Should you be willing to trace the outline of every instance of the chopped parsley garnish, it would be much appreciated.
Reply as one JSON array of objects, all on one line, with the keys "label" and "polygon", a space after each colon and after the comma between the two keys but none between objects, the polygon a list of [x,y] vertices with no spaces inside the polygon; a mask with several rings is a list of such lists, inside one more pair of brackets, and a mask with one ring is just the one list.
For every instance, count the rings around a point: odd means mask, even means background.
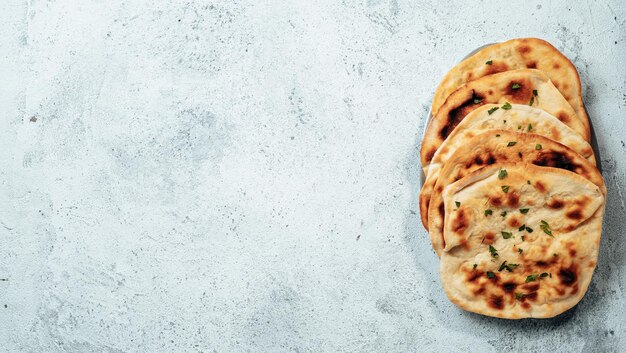
[{"label": "chopped parsley garnish", "polygon": [[520,88],[521,86],[517,83],[513,83],[511,87],[511,89],[516,90]]},{"label": "chopped parsley garnish", "polygon": [[490,65],[492,65],[493,61],[491,60],[489,60],[485,62],[485,64]]},{"label": "chopped parsley garnish", "polygon": [[508,239],[512,237],[512,233],[503,231],[501,231],[502,236],[504,239]]},{"label": "chopped parsley garnish", "polygon": [[521,124],[520,126],[519,124],[517,128],[518,130],[522,128]]},{"label": "chopped parsley garnish", "polygon": [[526,230],[528,233],[532,233],[533,231],[533,229],[527,226],[526,225]]},{"label": "chopped parsley garnish", "polygon": [[512,142],[508,142],[507,147],[512,147],[512,146],[516,145],[517,142],[515,141],[510,141]]},{"label": "chopped parsley garnish", "polygon": [[532,282],[536,280],[538,275],[534,274],[527,276],[526,281],[525,279],[525,283],[527,283]]},{"label": "chopped parsley garnish", "polygon": [[529,210],[528,208],[524,208],[519,210],[521,212],[519,213],[526,214],[527,214]]},{"label": "chopped parsley garnish", "polygon": [[498,270],[500,272],[505,269],[509,272],[514,272],[512,271],[520,265],[518,264],[513,264],[511,263],[507,264],[507,261],[504,261],[500,266]]},{"label": "chopped parsley garnish", "polygon": [[520,152],[518,152],[518,155],[521,159],[522,157],[522,153]]},{"label": "chopped parsley garnish", "polygon": [[521,300],[526,297],[526,295],[522,293],[516,292],[515,293],[515,299],[517,300]]},{"label": "chopped parsley garnish", "polygon": [[540,150],[542,149],[542,145],[540,144],[536,144],[535,146],[535,150]]},{"label": "chopped parsley garnish", "polygon": [[510,188],[510,186],[504,185],[500,187],[503,189],[502,190],[504,193],[508,193]]},{"label": "chopped parsley garnish", "polygon": [[525,224],[524,224],[518,228],[518,231],[523,231],[525,228]]},{"label": "chopped parsley garnish", "polygon": [[531,106],[534,104],[534,97],[533,95],[530,99],[530,100],[528,105]]},{"label": "chopped parsley garnish", "polygon": [[524,249],[518,248],[518,253],[521,254],[522,254],[523,250]]},{"label": "chopped parsley garnish", "polygon": [[532,129],[532,124],[528,124],[527,130],[529,133]]},{"label": "chopped parsley garnish", "polygon": [[491,279],[495,278],[495,274],[493,272],[489,271],[487,271],[486,274],[489,279]]},{"label": "chopped parsley garnish", "polygon": [[525,235],[522,235],[521,237],[522,241],[525,241]]},{"label": "chopped parsley garnish", "polygon": [[507,215],[507,211],[503,211],[500,215],[503,217],[505,217]]},{"label": "chopped parsley garnish", "polygon": [[533,96],[538,96],[538,92],[535,88],[535,90],[533,90]]},{"label": "chopped parsley garnish", "polygon": [[531,184],[530,180],[527,180],[527,184],[530,185]]},{"label": "chopped parsley garnish", "polygon": [[544,278],[549,276],[549,274],[545,272],[543,273],[541,273],[540,278]]},{"label": "chopped parsley garnish", "polygon": [[461,203],[457,201],[455,201],[455,204],[457,208],[460,207]]},{"label": "chopped parsley garnish", "polygon": [[500,108],[498,107],[493,107],[488,110],[488,114],[490,115],[494,112]]},{"label": "chopped parsley garnish", "polygon": [[508,102],[506,102],[501,108],[505,110],[510,110],[512,107],[512,105]]},{"label": "chopped parsley garnish", "polygon": [[474,271],[477,267],[477,264],[473,264],[473,269]]},{"label": "chopped parsley garnish", "polygon": [[492,257],[494,258],[498,258],[499,256],[499,255],[496,249],[491,245],[489,245],[489,251]]},{"label": "chopped parsley garnish", "polygon": [[484,211],[484,215],[487,216],[489,216],[493,214],[493,211],[490,209],[488,209]]},{"label": "chopped parsley garnish", "polygon": [[505,178],[508,174],[506,170],[507,169],[500,169],[498,176],[499,179],[501,180]]},{"label": "chopped parsley garnish", "polygon": [[558,254],[557,253],[553,253],[553,257],[558,257]]},{"label": "chopped parsley garnish", "polygon": [[553,237],[553,235],[550,226],[546,221],[542,220],[541,219],[540,226],[540,227],[543,231],[545,233],[548,235]]},{"label": "chopped parsley garnish", "polygon": [[500,134],[496,134],[496,137],[500,137]]},{"label": "chopped parsley garnish", "polygon": [[474,104],[478,104],[482,102],[482,99],[478,98],[474,98],[474,101],[473,99]]}]

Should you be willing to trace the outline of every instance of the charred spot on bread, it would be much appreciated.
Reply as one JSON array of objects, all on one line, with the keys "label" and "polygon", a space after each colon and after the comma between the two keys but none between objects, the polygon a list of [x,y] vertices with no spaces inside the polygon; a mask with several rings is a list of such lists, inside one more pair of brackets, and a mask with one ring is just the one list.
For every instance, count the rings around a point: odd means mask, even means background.
[{"label": "charred spot on bread", "polygon": [[530,46],[523,44],[525,45],[520,45],[517,49],[518,52],[523,55],[528,54],[532,51],[532,48]]},{"label": "charred spot on bread", "polygon": [[495,240],[495,233],[491,232],[487,232],[484,236],[483,243],[488,245],[492,244]]},{"label": "charred spot on bread", "polygon": [[455,217],[453,220],[452,228],[453,232],[462,234],[467,228],[469,225],[467,217],[464,209],[460,209],[455,213]]},{"label": "charred spot on bread", "polygon": [[559,112],[556,116],[560,121],[566,124],[570,122],[569,116],[564,112]]},{"label": "charred spot on bread", "polygon": [[436,148],[431,148],[426,154],[426,159],[427,161],[431,161],[433,159],[434,155],[436,152]]},{"label": "charred spot on bread", "polygon": [[583,215],[580,209],[574,209],[576,210],[572,210],[566,213],[566,217],[570,219],[577,220],[581,220],[583,217]]},{"label": "charred spot on bread", "polygon": [[574,263],[568,268],[561,268],[558,274],[561,284],[568,286],[572,286],[577,280],[577,267]]},{"label": "charred spot on bread", "polygon": [[552,209],[559,209],[563,207],[564,205],[564,203],[560,200],[553,198],[547,204],[548,207]]},{"label": "charred spot on bread", "polygon": [[516,192],[506,193],[506,202],[508,206],[513,207],[517,207],[519,204],[519,196]]},{"label": "charred spot on bread", "polygon": [[578,165],[573,162],[568,155],[555,151],[545,151],[540,153],[532,163],[539,166],[545,166],[568,170],[573,172]]},{"label": "charred spot on bread", "polygon": [[497,196],[489,199],[490,200],[490,204],[496,207],[498,207],[502,205],[502,199],[499,199],[501,198]]},{"label": "charred spot on bread", "polygon": [[502,287],[505,292],[510,293],[514,291],[516,289],[517,285],[515,282],[507,282],[502,284]]},{"label": "charred spot on bread", "polygon": [[513,81],[510,81],[507,87],[505,94],[508,96],[510,96],[513,103],[522,103],[526,104],[533,96],[533,88],[531,82],[527,79],[517,79]]},{"label": "charred spot on bread", "polygon": [[529,61],[526,63],[526,67],[531,69],[535,69],[537,66],[537,65],[535,61]]},{"label": "charred spot on bread", "polygon": [[464,118],[468,113],[474,110],[481,105],[485,104],[483,96],[476,94],[474,90],[472,91],[471,97],[455,108],[450,110],[446,118],[446,122],[439,132],[440,137],[443,139],[447,138],[447,137],[452,131]]},{"label": "charred spot on bread", "polygon": [[534,185],[537,190],[542,193],[545,193],[547,190],[544,184],[539,181],[536,181]]},{"label": "charred spot on bread", "polygon": [[507,63],[494,61],[491,65],[486,65],[487,70],[486,71],[486,75],[489,75],[506,71],[510,70],[509,69],[508,65],[506,64]]},{"label": "charred spot on bread", "polygon": [[488,298],[487,302],[490,307],[495,309],[502,310],[504,307],[504,299],[502,296],[496,295],[492,295]]}]

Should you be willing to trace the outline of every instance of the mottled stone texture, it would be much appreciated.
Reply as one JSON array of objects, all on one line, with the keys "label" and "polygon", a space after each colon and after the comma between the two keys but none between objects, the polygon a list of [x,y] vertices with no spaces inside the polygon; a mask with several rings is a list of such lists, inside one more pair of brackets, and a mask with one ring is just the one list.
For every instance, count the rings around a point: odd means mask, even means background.
[{"label": "mottled stone texture", "polygon": [[[626,248],[624,238],[626,215],[626,4],[622,1],[552,2],[500,1],[467,2],[378,0],[342,1],[150,1],[4,0],[0,5],[0,182],[0,352],[389,352],[412,351],[463,352],[626,352]],[[586,297],[576,308],[554,320],[512,322],[465,313],[449,302],[439,284],[437,260],[416,215],[419,178],[418,150],[432,93],[443,74],[464,55],[481,44],[532,35],[550,40],[575,62],[583,80],[585,101],[593,123],[609,195],[598,268]]]}]

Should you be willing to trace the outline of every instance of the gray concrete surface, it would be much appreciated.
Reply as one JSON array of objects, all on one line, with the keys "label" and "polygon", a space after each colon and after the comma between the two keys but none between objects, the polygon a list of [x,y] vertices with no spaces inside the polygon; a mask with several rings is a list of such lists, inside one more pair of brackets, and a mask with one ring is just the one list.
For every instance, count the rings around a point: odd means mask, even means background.
[{"label": "gray concrete surface", "polygon": [[[0,352],[626,352],[626,249],[624,239],[626,179],[626,5],[623,1],[549,2],[504,1],[456,2],[381,0],[339,1],[142,1],[8,0],[0,3],[0,81]],[[584,97],[595,131],[609,196],[598,268],[586,297],[576,308],[554,320],[509,322],[462,312],[449,302],[439,286],[438,263],[417,217],[418,149],[432,92],[442,75],[460,58],[480,44],[523,36],[537,36],[551,41],[575,62],[584,83]]]}]

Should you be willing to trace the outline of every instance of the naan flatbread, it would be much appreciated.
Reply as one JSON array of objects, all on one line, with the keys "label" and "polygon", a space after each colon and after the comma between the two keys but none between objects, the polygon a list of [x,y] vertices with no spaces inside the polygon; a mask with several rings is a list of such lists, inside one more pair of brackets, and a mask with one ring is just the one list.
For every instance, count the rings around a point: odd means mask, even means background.
[{"label": "naan flatbread", "polygon": [[440,256],[445,244],[443,230],[445,211],[442,192],[447,186],[481,168],[490,165],[504,163],[528,163],[541,166],[547,166],[567,170],[580,175],[599,186],[603,186],[603,180],[594,164],[590,162],[571,149],[546,137],[534,134],[520,133],[502,130],[489,130],[469,138],[465,138],[462,147],[455,150],[447,159],[440,172],[432,191],[428,211],[429,233],[434,250]]},{"label": "naan flatbread", "polygon": [[466,146],[468,139],[487,130],[500,129],[542,135],[569,147],[593,163],[595,163],[592,147],[579,135],[553,116],[540,109],[524,105],[513,104],[509,110],[501,109],[501,105],[487,104],[476,109],[468,114],[444,141],[434,156],[425,173],[427,177],[420,193],[420,214],[424,228],[429,229],[428,220],[428,206],[433,187],[438,178],[443,165],[458,148],[467,150]]},{"label": "naan flatbread", "polygon": [[[450,300],[464,310],[490,316],[511,319],[553,317],[571,308],[581,300],[589,285],[597,260],[605,198],[603,189],[581,176],[565,170],[520,163],[497,165],[481,169],[450,185],[444,192],[446,217],[444,231],[447,246],[441,256],[440,273],[443,287]],[[507,170],[507,175],[501,179],[501,170]],[[501,212],[508,212],[502,217]]]},{"label": "naan flatbread", "polygon": [[520,38],[488,46],[467,58],[450,70],[439,85],[435,93],[432,104],[433,115],[437,112],[450,94],[464,84],[484,76],[500,72],[526,68],[531,69],[537,69],[543,71],[570,104],[587,129],[589,130],[588,118],[583,105],[581,83],[577,70],[570,60],[549,43],[543,40],[534,38]]},{"label": "naan flatbread", "polygon": [[441,144],[468,113],[483,105],[491,103],[500,104],[504,107],[509,107],[504,103],[530,105],[543,110],[556,117],[588,141],[589,137],[589,132],[581,122],[573,109],[551,82],[545,74],[538,70],[523,70],[507,71],[502,73],[486,76],[466,84],[455,91],[450,95],[436,115],[432,117],[426,129],[420,152],[422,166],[426,167],[430,162]]}]

